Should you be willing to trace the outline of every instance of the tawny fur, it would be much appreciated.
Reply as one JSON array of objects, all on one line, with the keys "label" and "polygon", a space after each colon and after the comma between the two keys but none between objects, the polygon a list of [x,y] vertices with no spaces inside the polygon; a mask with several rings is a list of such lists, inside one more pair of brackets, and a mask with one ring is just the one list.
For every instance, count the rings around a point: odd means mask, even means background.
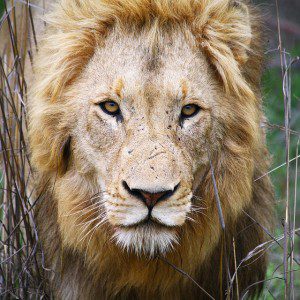
[{"label": "tawny fur", "polygon": [[[48,27],[34,63],[34,83],[31,89],[29,101],[31,154],[36,173],[38,194],[43,195],[36,213],[40,238],[46,261],[46,267],[52,269],[48,274],[49,293],[60,299],[206,299],[207,295],[188,278],[175,270],[168,262],[183,270],[195,279],[201,287],[215,298],[236,297],[236,282],[228,292],[227,271],[234,273],[233,239],[235,241],[237,265],[254,248],[267,240],[264,230],[271,228],[273,192],[269,177],[254,181],[268,170],[268,153],[265,147],[264,133],[259,126],[263,116],[261,109],[260,81],[262,65],[262,50],[259,21],[254,8],[245,3],[226,0],[155,0],[62,0],[47,17]],[[120,184],[123,178],[145,187],[149,181],[158,185],[163,181],[175,183],[179,177],[182,183],[177,196],[165,202],[163,210],[168,214],[162,222],[173,222],[172,228],[163,230],[173,235],[179,241],[161,253],[123,249],[113,240],[115,229],[124,224],[125,216],[130,221],[144,211],[142,205],[130,196],[126,198]],[[239,294],[254,295],[262,286],[258,283],[248,290],[252,284],[264,279],[267,259],[264,254],[242,265],[237,274]],[[138,111],[142,117],[124,117],[124,125],[108,118],[101,113],[95,103],[113,90],[115,97],[133,106],[127,112]],[[203,108],[197,118],[181,126],[174,121],[177,102],[189,97]],[[213,165],[226,228],[223,234],[220,224],[212,178],[210,159]],[[202,211],[191,211],[190,205],[200,207]],[[154,157],[153,166],[143,157]],[[139,210],[135,216],[126,205]],[[177,204],[178,208],[176,215],[170,213]],[[116,207],[127,211],[119,213]],[[167,154],[160,155],[159,148]],[[110,90],[101,90],[108,85]],[[156,213],[160,217],[159,206]]]}]

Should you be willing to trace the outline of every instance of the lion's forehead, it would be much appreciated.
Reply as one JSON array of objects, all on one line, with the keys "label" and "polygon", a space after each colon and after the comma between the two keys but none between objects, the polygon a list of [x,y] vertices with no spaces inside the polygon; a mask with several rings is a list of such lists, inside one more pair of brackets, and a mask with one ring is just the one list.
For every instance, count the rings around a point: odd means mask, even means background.
[{"label": "lion's forehead", "polygon": [[92,80],[92,85],[105,90],[111,89],[114,84],[117,80],[121,80],[123,92],[127,97],[131,96],[136,100],[141,101],[141,98],[147,96],[148,100],[163,96],[171,101],[175,101],[181,94],[184,84],[194,98],[208,93],[208,88],[211,92],[214,80],[209,65],[205,56],[199,49],[195,49],[192,42],[187,41],[182,33],[177,33],[176,37],[167,42],[162,41],[153,45],[154,41],[149,41],[149,38],[139,35],[135,36],[129,35],[115,36],[113,34],[107,38],[105,45],[97,49],[87,68],[86,76]]}]

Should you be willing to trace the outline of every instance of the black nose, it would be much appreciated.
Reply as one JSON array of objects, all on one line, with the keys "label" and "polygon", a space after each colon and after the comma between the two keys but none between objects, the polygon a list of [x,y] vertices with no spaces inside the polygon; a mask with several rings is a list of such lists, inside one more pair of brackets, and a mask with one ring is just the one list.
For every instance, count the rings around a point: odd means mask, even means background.
[{"label": "black nose", "polygon": [[172,196],[178,188],[179,184],[176,185],[173,190],[164,190],[156,191],[155,193],[140,189],[131,189],[125,181],[123,181],[123,186],[128,192],[129,193],[144,202],[149,209],[153,208],[155,205],[157,203]]}]

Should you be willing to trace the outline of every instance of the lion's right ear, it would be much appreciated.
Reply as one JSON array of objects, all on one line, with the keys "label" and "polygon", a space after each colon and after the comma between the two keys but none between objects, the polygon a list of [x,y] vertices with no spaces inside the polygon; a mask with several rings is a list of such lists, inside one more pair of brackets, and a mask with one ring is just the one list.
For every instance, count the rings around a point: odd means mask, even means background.
[{"label": "lion's right ear", "polygon": [[31,161],[34,167],[40,172],[57,172],[57,174],[61,175],[65,173],[68,167],[71,151],[70,122],[65,119],[65,109],[63,105],[54,105],[49,104],[47,108],[40,105],[38,109],[34,109],[30,111],[29,135],[31,155]]},{"label": "lion's right ear", "polygon": [[59,174],[63,174],[68,170],[69,162],[71,154],[71,136],[69,136],[62,146],[61,153],[62,153],[60,156],[60,161],[58,170]]}]

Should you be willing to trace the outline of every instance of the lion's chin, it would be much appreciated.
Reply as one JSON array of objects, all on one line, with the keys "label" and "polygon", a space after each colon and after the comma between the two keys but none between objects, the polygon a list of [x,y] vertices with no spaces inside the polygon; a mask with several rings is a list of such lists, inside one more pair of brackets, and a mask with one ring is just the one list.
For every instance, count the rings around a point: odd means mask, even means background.
[{"label": "lion's chin", "polygon": [[163,255],[169,251],[172,250],[175,244],[178,244],[178,240],[177,235],[175,229],[169,227],[161,226],[154,224],[143,224],[138,226],[130,227],[120,227],[116,228],[113,237],[113,239],[117,245],[127,252],[132,252],[139,256],[145,255],[151,259],[157,255]]}]

